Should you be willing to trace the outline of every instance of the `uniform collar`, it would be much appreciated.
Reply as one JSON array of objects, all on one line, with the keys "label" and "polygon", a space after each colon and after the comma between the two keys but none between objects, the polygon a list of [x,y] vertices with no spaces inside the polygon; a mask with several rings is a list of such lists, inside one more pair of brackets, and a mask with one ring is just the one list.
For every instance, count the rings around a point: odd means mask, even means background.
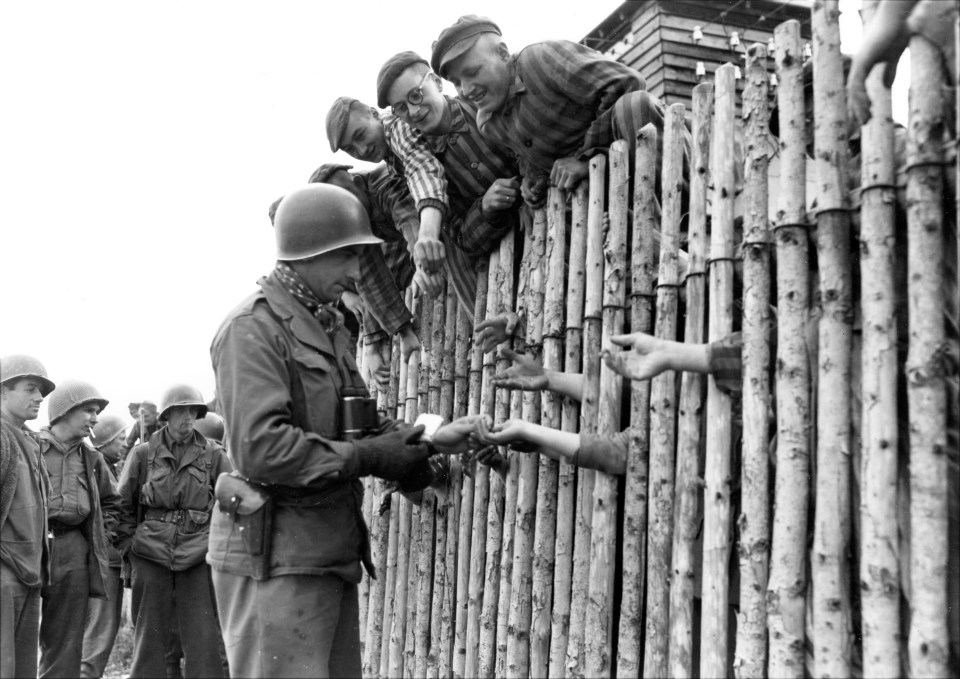
[{"label": "uniform collar", "polygon": [[435,154],[443,153],[446,149],[449,143],[454,142],[457,137],[464,132],[466,125],[465,113],[463,109],[465,104],[461,100],[444,95],[447,105],[447,110],[449,117],[449,129],[446,133],[438,135],[432,135],[422,134],[431,150]]},{"label": "uniform collar", "polygon": [[184,447],[184,454],[177,465],[178,470],[188,466],[198,459],[205,448],[206,440],[199,432],[194,431],[192,435],[183,441],[175,441],[169,432],[166,426],[153,435],[159,437],[159,445],[158,457],[171,457],[176,463],[176,457],[173,451],[175,447],[180,446]]},{"label": "uniform collar", "polygon": [[265,276],[258,281],[267,302],[275,313],[281,318],[288,321],[293,335],[300,341],[332,357],[336,355],[331,339],[314,316],[288,292],[284,288],[273,276]]}]

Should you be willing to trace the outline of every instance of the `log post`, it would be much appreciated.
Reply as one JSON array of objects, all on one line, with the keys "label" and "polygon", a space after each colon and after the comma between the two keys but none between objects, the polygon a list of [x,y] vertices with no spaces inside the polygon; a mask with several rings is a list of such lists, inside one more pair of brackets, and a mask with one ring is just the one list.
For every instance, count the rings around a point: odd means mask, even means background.
[{"label": "log post", "polygon": [[906,369],[910,440],[910,549],[911,615],[908,645],[910,674],[916,677],[948,676],[949,671],[947,613],[948,477],[946,451],[946,390],[944,360],[945,332],[943,305],[956,303],[943,297],[944,264],[942,143],[945,121],[940,89],[944,78],[937,48],[920,36],[910,41],[911,63],[910,116],[907,163],[909,348]]},{"label": "log post", "polygon": [[[514,555],[514,542],[521,468],[523,455],[507,448],[501,448],[508,461],[507,475],[504,484],[504,501],[500,519],[502,526],[500,550],[499,589],[499,601],[497,605],[495,676],[506,676],[510,612],[513,601],[512,590]],[[522,257],[519,263],[518,282],[512,303],[515,313],[522,318],[528,315],[526,307],[528,268],[527,264],[532,248],[532,238],[531,227],[523,231]],[[509,419],[518,419],[522,417],[523,402],[526,392],[515,390],[509,393]],[[524,338],[515,336],[506,345],[513,345],[514,350],[523,351]],[[507,369],[512,363],[505,360],[499,370]],[[500,358],[505,359],[501,349]]]},{"label": "log post", "polygon": [[[631,412],[624,500],[623,559],[622,570],[623,576],[617,658],[617,677],[639,678],[642,667],[644,594],[646,570],[647,479],[648,471],[650,403],[650,385],[648,380],[631,382]],[[654,234],[659,222],[659,208],[656,196],[657,129],[649,122],[638,134],[635,160],[632,245],[630,260],[631,282],[631,332],[652,332],[655,292],[656,266],[654,262],[655,239]]]},{"label": "log post", "polygon": [[[519,458],[519,474],[513,536],[513,567],[507,631],[506,672],[511,677],[527,678],[530,668],[530,632],[533,601],[533,564],[535,529],[537,521],[537,506],[539,471],[539,455],[523,454]],[[533,228],[525,243],[530,247],[525,251],[526,287],[525,301],[526,315],[526,354],[542,363],[546,267],[547,207],[534,212]],[[540,392],[526,390],[522,395],[521,417],[526,421],[540,423]]]},{"label": "log post", "polygon": [[[860,241],[863,340],[862,355],[862,459],[860,592],[861,596],[864,676],[885,678],[902,677],[900,618],[900,566],[896,546],[899,542],[897,519],[898,492],[897,351],[897,327],[894,280],[896,197],[894,146],[891,92],[883,83],[883,66],[877,65],[865,82],[871,100],[872,118],[861,130],[862,153]],[[862,9],[863,24],[868,25],[876,7],[870,6]]]},{"label": "log post", "polygon": [[[595,476],[592,518],[590,568],[586,623],[586,675],[594,677],[610,677],[613,669],[612,636],[614,586],[617,534],[617,476],[599,472]],[[609,226],[603,246],[602,329],[601,346],[609,346],[611,335],[622,334],[626,298],[629,167],[629,142],[618,139],[609,148],[610,179],[608,204]],[[611,438],[619,432],[622,401],[622,377],[601,363],[597,434]],[[673,112],[672,106],[667,114],[668,120]],[[682,105],[679,124],[682,130]]]},{"label": "log post", "polygon": [[[702,397],[704,377],[698,373],[684,372],[681,381],[675,485],[674,522],[671,565],[673,576],[670,585],[668,675],[680,679],[693,676],[693,633],[694,584],[697,554],[697,540],[701,529],[699,507],[702,484],[700,466],[701,431],[704,405]],[[712,135],[714,83],[701,83],[693,91],[692,163],[691,167],[688,242],[689,261],[686,282],[686,313],[684,340],[688,343],[702,343],[705,339],[706,325],[707,193]]]},{"label": "log post", "polygon": [[[711,431],[706,442],[701,639],[701,676],[725,676],[727,668],[727,628],[729,608],[729,570],[731,543],[731,507],[730,503],[732,436],[731,398],[719,389],[714,375],[707,378],[707,416]],[[714,190],[711,220],[711,260],[709,264],[709,317],[708,338],[712,343],[727,337],[733,330],[733,287],[735,167],[736,160],[734,151],[736,90],[734,65],[725,63],[715,74],[716,91],[711,174]]]},{"label": "log post", "polygon": [[[599,410],[600,376],[600,357],[602,333],[603,245],[603,223],[606,157],[597,155],[589,161],[589,204],[587,228],[584,322],[584,381],[580,432],[596,433]],[[589,568],[595,471],[581,468],[578,473],[577,500],[570,617],[566,667],[566,677],[585,677],[585,629],[589,576]]]},{"label": "log post", "polygon": [[739,679],[766,677],[767,626],[766,621],[766,594],[769,565],[770,532],[769,501],[770,322],[770,248],[767,172],[770,153],[767,54],[765,45],[753,44],[748,51],[747,84],[743,95],[742,114],[745,131],[743,273],[743,383],[742,409],[743,425],[740,530],[739,560],[740,566],[740,612],[738,618],[734,672]]},{"label": "log post", "polygon": [[[540,454],[537,486],[536,509],[532,555],[532,605],[529,646],[529,675],[535,677],[548,677],[552,610],[557,511],[558,462]],[[563,371],[563,344],[566,253],[565,210],[565,192],[552,187],[548,193],[545,256],[546,279],[544,285],[542,335],[544,369]],[[554,392],[546,391],[541,394],[540,423],[557,430],[561,427],[561,398]]]},{"label": "log post", "polygon": [[[498,473],[489,474],[489,494],[486,506],[486,567],[484,578],[479,649],[478,676],[489,677],[495,673],[497,644],[497,630],[501,568],[505,483]],[[497,297],[496,314],[501,314],[513,307],[513,286],[514,234],[506,234],[500,244],[498,262],[493,290]],[[510,391],[498,390],[494,397],[495,407],[494,418],[497,423],[508,419],[510,410]],[[500,372],[508,368],[510,363],[498,350],[492,352],[497,358],[496,371]]]},{"label": "log post", "polygon": [[809,309],[808,239],[805,198],[805,121],[802,75],[802,47],[799,22],[791,20],[775,28],[781,167],[779,201],[775,231],[777,274],[777,358],[776,363],[777,453],[772,549],[767,598],[769,645],[769,676],[801,678],[804,673],[806,562],[809,481],[810,371],[805,335]]},{"label": "log post", "polygon": [[[667,676],[669,630],[669,587],[672,544],[674,481],[674,459],[676,452],[676,422],[677,412],[675,371],[666,371],[651,380],[650,409],[651,413],[649,467],[648,520],[648,556],[644,663],[642,676]],[[682,145],[682,127],[677,129],[676,114],[671,106],[664,127],[662,181],[663,209],[654,334],[659,338],[675,340],[677,336],[679,231],[681,215]]]},{"label": "log post", "polygon": [[813,4],[812,15],[814,55],[815,166],[817,179],[817,245],[822,313],[819,328],[817,419],[817,461],[814,540],[812,562],[814,672],[820,676],[845,677],[851,674],[852,638],[850,600],[850,435],[850,389],[853,311],[850,248],[850,220],[847,197],[849,154],[848,150],[845,93],[840,48],[838,0],[822,0]]},{"label": "log post", "polygon": [[[570,462],[562,461],[558,467],[556,537],[554,554],[553,605],[551,617],[549,677],[564,677],[571,608],[571,589],[573,573],[574,535],[577,469]],[[588,182],[582,181],[575,189],[571,203],[570,252],[567,265],[566,321],[564,351],[564,372],[582,372],[582,321],[584,301],[588,200]],[[579,425],[579,402],[564,397],[562,404],[561,429],[567,432],[577,432]]]},{"label": "log post", "polygon": [[[477,677],[477,655],[479,635],[479,625],[484,567],[485,523],[489,467],[473,463],[471,480],[465,482],[460,519],[460,546],[458,561],[456,644],[454,663],[454,677]],[[492,364],[489,369],[485,365],[486,358],[479,344],[472,344],[473,329],[465,313],[460,329],[470,341],[469,395],[468,414],[492,412],[492,386],[488,383],[492,373]],[[486,318],[487,312],[494,312],[496,303],[496,287],[489,285],[491,274],[498,266],[499,252],[495,251],[490,254],[487,264],[482,265],[478,271],[478,286],[474,318],[478,322]]]}]

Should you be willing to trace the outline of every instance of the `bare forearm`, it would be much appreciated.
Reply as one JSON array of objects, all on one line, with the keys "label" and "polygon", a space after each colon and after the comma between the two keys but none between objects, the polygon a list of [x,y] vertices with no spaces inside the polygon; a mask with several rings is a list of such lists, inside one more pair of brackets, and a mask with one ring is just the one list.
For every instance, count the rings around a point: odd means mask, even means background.
[{"label": "bare forearm", "polygon": [[420,212],[420,222],[419,239],[429,238],[439,239],[443,216],[441,211],[437,207],[427,207],[423,208]]},{"label": "bare forearm", "polygon": [[524,437],[528,442],[538,446],[543,454],[552,459],[571,461],[580,449],[580,439],[579,434],[557,430],[537,424],[527,423],[524,433]]},{"label": "bare forearm", "polygon": [[569,373],[558,371],[546,371],[548,379],[548,384],[547,389],[568,397],[577,401],[581,401],[582,397],[584,380],[582,374],[578,373]]}]

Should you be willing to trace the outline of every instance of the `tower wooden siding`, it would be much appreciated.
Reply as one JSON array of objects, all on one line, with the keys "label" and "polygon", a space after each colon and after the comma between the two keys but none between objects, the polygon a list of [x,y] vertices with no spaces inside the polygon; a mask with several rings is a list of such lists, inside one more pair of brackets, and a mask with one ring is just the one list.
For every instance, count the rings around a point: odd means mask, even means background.
[{"label": "tower wooden siding", "polygon": [[[711,80],[716,69],[726,62],[736,63],[745,71],[743,57],[747,46],[756,42],[766,43],[773,35],[774,26],[789,19],[797,19],[801,24],[801,36],[808,41],[810,37],[810,2],[806,0],[779,1],[775,0],[627,0],[581,40],[582,44],[598,50],[640,72],[646,80],[646,89],[667,104],[681,103],[690,109],[692,88],[700,82]],[[730,47],[729,36],[735,30],[739,35],[740,45],[735,48]],[[692,40],[695,26],[700,26],[703,36],[699,43]],[[705,76],[699,79],[696,74],[697,62],[704,62]],[[739,92],[745,80],[741,78],[736,85]],[[773,74],[772,58],[767,69]],[[623,40],[630,43],[623,49]]]}]

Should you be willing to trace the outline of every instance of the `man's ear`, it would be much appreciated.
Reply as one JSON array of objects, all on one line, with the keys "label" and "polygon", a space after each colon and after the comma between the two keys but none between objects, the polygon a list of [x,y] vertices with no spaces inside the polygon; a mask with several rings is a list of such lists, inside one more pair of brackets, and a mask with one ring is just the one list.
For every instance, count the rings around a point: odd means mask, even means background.
[{"label": "man's ear", "polygon": [[376,119],[380,119],[379,112],[376,108],[375,108],[371,106],[369,109],[370,115]]},{"label": "man's ear", "polygon": [[498,46],[497,51],[498,54],[503,61],[507,61],[510,56],[509,48],[507,46],[505,42],[501,41]]}]

